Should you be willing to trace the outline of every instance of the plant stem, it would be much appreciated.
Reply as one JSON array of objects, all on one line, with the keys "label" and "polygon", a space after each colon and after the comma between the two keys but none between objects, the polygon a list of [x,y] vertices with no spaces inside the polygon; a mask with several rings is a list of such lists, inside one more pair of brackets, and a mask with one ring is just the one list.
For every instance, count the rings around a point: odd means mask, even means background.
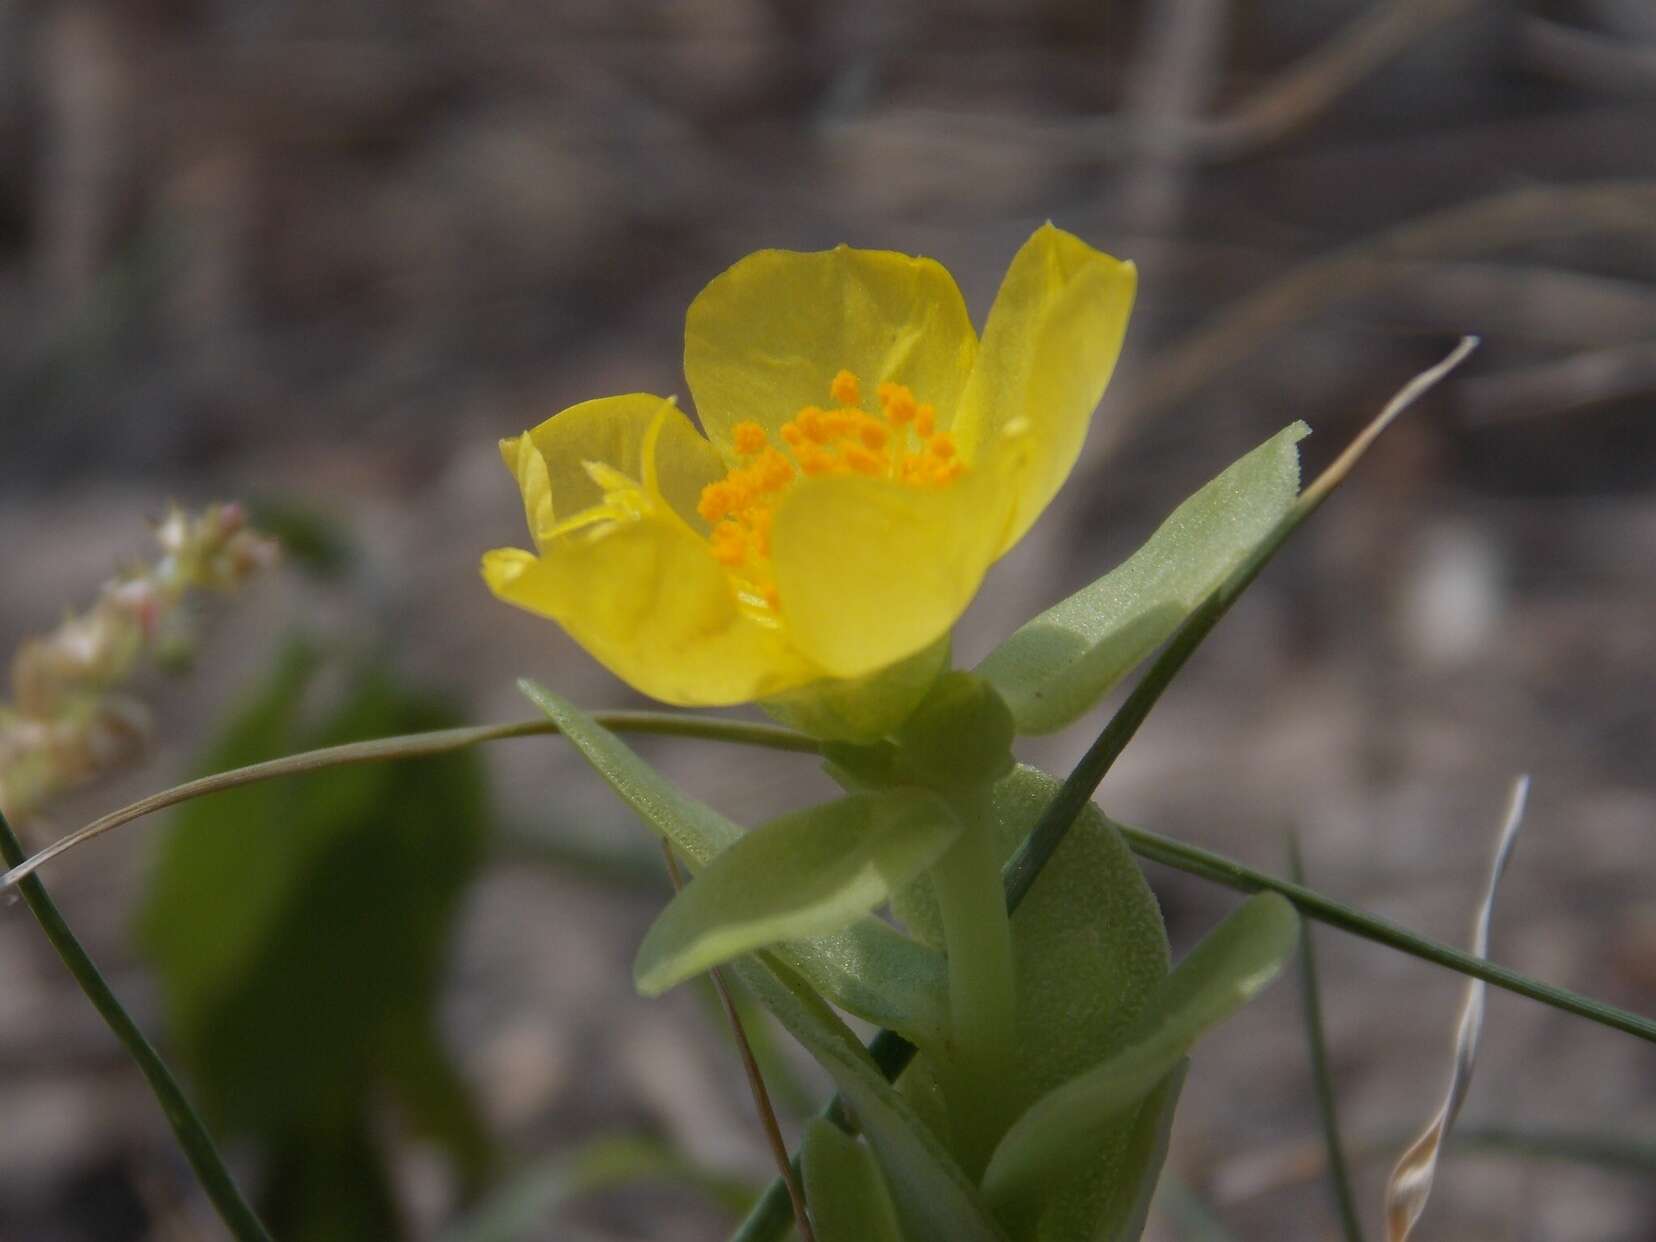
[{"label": "plant stem", "polygon": [[[200,796],[264,781],[338,766],[432,756],[487,742],[558,733],[558,727],[547,719],[513,723],[455,728],[351,743],[303,752],[199,778],[148,796],[95,820],[18,863],[0,877],[0,893],[63,853],[137,819]],[[685,736],[797,753],[820,754],[820,744],[808,736],[773,725],[675,713],[646,711],[595,713],[596,722],[617,732]]]},{"label": "plant stem", "polygon": [[[237,1242],[271,1242],[271,1237],[239,1191],[212,1138],[165,1063],[118,1000],[86,950],[75,937],[38,878],[30,877],[19,882],[20,893],[48,939],[92,1004],[143,1073],[210,1201]],[[0,855],[10,867],[23,862],[24,848],[0,811]]]},{"label": "plant stem", "polygon": [[[1317,1104],[1326,1147],[1330,1182],[1346,1242],[1365,1242],[1343,1146],[1338,1120],[1336,1095],[1328,1058],[1313,937],[1309,920],[1302,920],[1300,926],[1300,977],[1309,1056]],[[1304,884],[1304,870],[1298,833],[1290,832],[1288,838],[1290,870],[1296,884]]]},{"label": "plant stem", "polygon": [[1008,1092],[1014,1067],[1016,996],[1009,915],[986,815],[977,807],[961,806],[965,829],[930,873],[940,910],[948,959],[953,1064],[942,1068],[951,1117],[967,1174],[975,1178],[981,1172],[1006,1126],[1012,1121]]},{"label": "plant stem", "polygon": [[1314,890],[1254,869],[1220,854],[1147,831],[1116,824],[1130,848],[1141,856],[1243,892],[1274,891],[1289,899],[1304,916],[1402,952],[1656,1044],[1656,1021],[1559,987],[1553,986],[1409,931],[1389,921],[1335,901]]}]

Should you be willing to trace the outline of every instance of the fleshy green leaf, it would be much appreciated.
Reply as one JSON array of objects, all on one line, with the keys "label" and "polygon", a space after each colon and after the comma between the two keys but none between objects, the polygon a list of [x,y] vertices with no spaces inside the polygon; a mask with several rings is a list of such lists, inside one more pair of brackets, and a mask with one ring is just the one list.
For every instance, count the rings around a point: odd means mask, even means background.
[{"label": "fleshy green leaf", "polygon": [[779,942],[840,931],[881,905],[941,855],[958,833],[961,825],[940,796],[918,789],[901,789],[879,794],[859,794],[788,815],[752,831],[710,861],[667,906],[644,939],[635,964],[635,980],[642,993],[655,996],[686,979],[739,955]]},{"label": "fleshy green leaf", "polygon": [[[922,1046],[936,1046],[946,1028],[946,965],[941,955],[906,936],[878,918],[863,918],[838,933],[780,944],[772,951],[838,1006],[863,1019],[900,1032]],[[743,837],[740,828],[710,807],[683,794],[616,736],[567,700],[527,680],[520,685],[526,695],[556,723],[565,736],[641,818],[686,857],[696,871]]]},{"label": "fleshy green leaf", "polygon": [[1158,1174],[1166,1159],[1176,1107],[1188,1069],[1188,1061],[1182,1061],[1156,1087],[1139,1107],[1128,1141],[1127,1164],[1150,1171],[1135,1182],[1124,1179],[1114,1186],[1107,1200],[1094,1236],[1101,1242],[1140,1242],[1159,1178]]},{"label": "fleshy green leaf", "polygon": [[1145,1012],[1115,1052],[1098,1065],[1045,1095],[1010,1128],[991,1160],[983,1181],[986,1195],[1000,1210],[1026,1196],[1044,1195],[1048,1187],[1088,1157],[1100,1139],[1113,1136],[1147,1096],[1183,1058],[1200,1034],[1235,1011],[1274,978],[1295,947],[1299,919],[1292,906],[1278,894],[1256,895],[1210,933],[1158,987]]},{"label": "fleshy green leaf", "polygon": [[818,1242],[904,1242],[890,1194],[871,1149],[822,1118],[812,1118],[805,1127],[802,1149],[802,1167],[806,1198]]},{"label": "fleshy green leaf", "polygon": [[1310,432],[1304,423],[1296,422],[1239,460],[1183,502],[1138,551],[1116,569],[1024,624],[979,665],[976,672],[996,687],[1011,708],[1020,734],[1048,733],[1070,723],[1097,703],[1123,676],[1173,633],[1186,616],[1271,532],[1293,504],[1300,486],[1297,442]]},{"label": "fleshy green leaf", "polygon": [[833,1078],[861,1125],[881,1164],[906,1236],[914,1242],[1005,1242],[1005,1236],[988,1215],[974,1186],[929,1128],[917,1117],[908,1101],[886,1080],[855,1035],[801,979],[767,953],[739,960],[731,967]]},{"label": "fleshy green leaf", "polygon": [[[1101,1062],[1136,1022],[1168,969],[1169,949],[1156,903],[1134,859],[1112,825],[1089,804],[1011,919],[1019,996],[1017,1102],[1023,1107]],[[1092,1237],[1117,1186],[1136,1187],[1157,1174],[1159,1158],[1135,1143],[1130,1118],[1092,1148],[1089,1165],[1054,1188],[1035,1218],[1013,1232],[1019,1242],[1069,1242]],[[1060,785],[1054,778],[1034,768],[1020,767],[991,790],[997,856],[1009,858]],[[923,879],[901,894],[893,906],[912,931],[935,944],[942,933],[929,881]],[[903,1083],[928,1069],[929,1054],[923,1053]]]}]

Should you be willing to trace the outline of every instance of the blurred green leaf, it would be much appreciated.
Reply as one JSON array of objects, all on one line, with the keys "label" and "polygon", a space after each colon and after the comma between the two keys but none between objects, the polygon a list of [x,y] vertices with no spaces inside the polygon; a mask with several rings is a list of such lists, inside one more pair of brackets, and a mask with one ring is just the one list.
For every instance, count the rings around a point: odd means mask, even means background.
[{"label": "blurred green leaf", "polygon": [[790,814],[752,831],[714,857],[669,904],[645,936],[635,963],[635,981],[643,994],[657,995],[685,979],[746,952],[788,940],[838,932],[888,901],[893,891],[906,884],[937,859],[956,837],[961,825],[939,795],[908,788],[880,794],[859,794]]},{"label": "blurred green leaf", "polygon": [[1179,1064],[1203,1031],[1223,1020],[1273,980],[1295,947],[1299,918],[1288,901],[1274,893],[1254,896],[1210,933],[1158,987],[1119,1049],[1096,1066],[1041,1097],[1010,1129],[993,1155],[983,1181],[985,1195],[1000,1210],[1013,1203],[1045,1194],[1086,1160],[1102,1138],[1113,1136],[1155,1087]]},{"label": "blurred green leaf", "polygon": [[995,1226],[973,1185],[944,1146],[879,1069],[856,1036],[805,982],[768,953],[737,960],[730,969],[753,991],[832,1076],[878,1156],[907,1236],[915,1242],[1004,1242],[1006,1236]]},{"label": "blurred green leaf", "polygon": [[[458,754],[415,761],[353,767],[230,791],[185,806],[162,837],[139,919],[138,935],[158,977],[171,1032],[193,1074],[206,1109],[227,1132],[252,1139],[265,1156],[271,1227],[283,1238],[395,1237],[398,1231],[372,1135],[383,1096],[393,1094],[409,1123],[448,1150],[468,1188],[480,1184],[488,1159],[487,1138],[436,1034],[434,1012],[457,904],[481,859],[488,814],[482,772],[476,755]],[[457,717],[441,700],[403,690],[383,667],[357,672],[328,719],[313,726],[299,713],[320,661],[297,643],[285,653],[268,682],[229,724],[202,764],[216,771],[311,747],[450,726]]]},{"label": "blurred green leaf", "polygon": [[[1122,838],[1090,802],[1011,918],[1019,996],[1017,1103],[1024,1107],[1103,1061],[1139,1019],[1168,970],[1169,949],[1156,901]],[[1155,1153],[1135,1144],[1132,1119],[1126,1119],[1092,1146],[1088,1164],[1054,1186],[1037,1214],[1011,1231],[1020,1242],[1062,1242],[1093,1236],[1118,1186],[1136,1187],[1156,1173]],[[991,790],[998,859],[1009,858],[1059,787],[1053,776],[1023,765]],[[893,901],[898,916],[927,943],[940,943],[941,925],[929,881],[922,879]],[[904,1081],[927,1066],[924,1052]]]},{"label": "blurred green leaf", "polygon": [[1310,433],[1304,422],[1296,422],[1233,464],[1180,505],[1139,550],[1117,568],[1023,625],[979,665],[976,672],[996,687],[1011,708],[1020,734],[1055,732],[1086,712],[1173,631],[1275,528],[1294,503],[1299,485],[1298,441]]},{"label": "blurred green leaf", "polygon": [[[774,953],[800,973],[835,1004],[861,1018],[902,1033],[918,1042],[936,1044],[946,1024],[946,967],[940,954],[910,939],[878,918],[862,918],[840,932],[776,945]],[[521,690],[557,724],[565,737],[645,823],[673,845],[698,870],[743,837],[741,829],[712,808],[683,794],[616,736],[570,702],[533,682],[523,681]]]},{"label": "blurred green leaf", "polygon": [[807,1202],[818,1242],[904,1242],[887,1185],[870,1148],[822,1118],[812,1118],[805,1127],[802,1149],[802,1168]]}]

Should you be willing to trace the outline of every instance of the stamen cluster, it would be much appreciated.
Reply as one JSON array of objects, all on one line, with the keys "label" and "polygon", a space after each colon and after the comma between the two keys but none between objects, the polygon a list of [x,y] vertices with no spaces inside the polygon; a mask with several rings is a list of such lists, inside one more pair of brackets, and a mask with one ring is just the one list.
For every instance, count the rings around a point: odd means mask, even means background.
[{"label": "stamen cluster", "polygon": [[733,445],[745,462],[703,489],[697,512],[712,525],[709,541],[715,558],[733,572],[745,600],[774,612],[780,600],[769,563],[775,505],[800,476],[864,475],[915,487],[946,486],[966,469],[948,432],[938,432],[935,407],[918,401],[906,385],[883,381],[875,391],[882,412],[877,416],[863,410],[860,380],[851,371],[841,369],[828,386],[832,407],[807,406],[779,430],[782,447],[775,446],[758,422],[741,422],[733,428]]}]

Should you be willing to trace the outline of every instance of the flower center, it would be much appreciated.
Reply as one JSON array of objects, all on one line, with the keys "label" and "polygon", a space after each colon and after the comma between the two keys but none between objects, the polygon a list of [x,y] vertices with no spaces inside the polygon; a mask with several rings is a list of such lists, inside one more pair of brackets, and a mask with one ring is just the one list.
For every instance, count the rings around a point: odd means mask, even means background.
[{"label": "flower center", "polygon": [[864,475],[918,488],[944,487],[966,470],[949,433],[937,431],[935,408],[917,401],[908,386],[888,382],[877,385],[878,416],[863,410],[860,382],[849,370],[841,370],[829,385],[830,408],[808,406],[780,428],[781,447],[772,444],[764,428],[754,422],[741,422],[732,429],[734,447],[744,462],[702,490],[697,512],[713,526],[708,540],[715,558],[728,569],[744,603],[772,613],[780,603],[770,559],[770,536],[775,506],[800,476]]}]

